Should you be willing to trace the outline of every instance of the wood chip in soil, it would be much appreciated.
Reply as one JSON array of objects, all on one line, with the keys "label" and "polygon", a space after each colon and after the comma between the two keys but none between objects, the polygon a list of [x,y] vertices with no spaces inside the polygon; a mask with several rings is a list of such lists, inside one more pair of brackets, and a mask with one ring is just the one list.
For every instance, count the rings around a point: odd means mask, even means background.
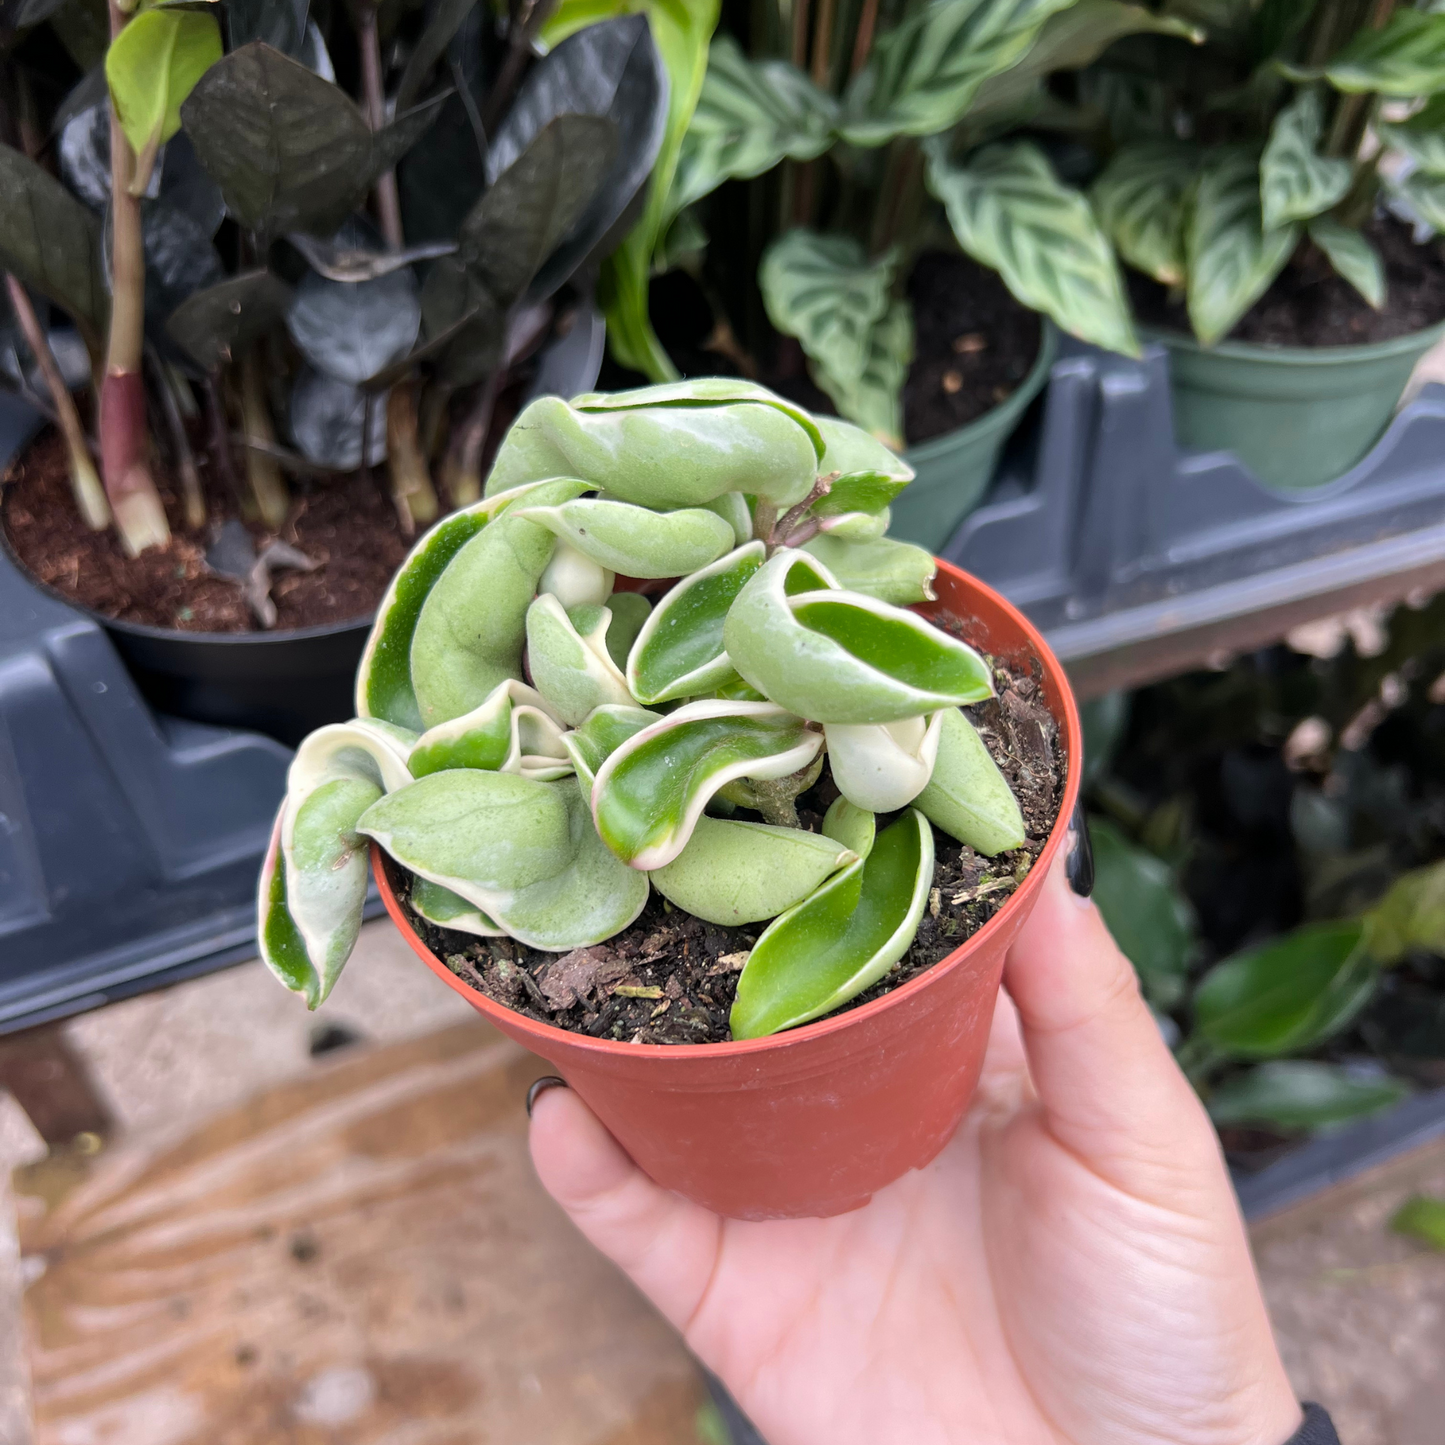
[{"label": "wood chip in soil", "polygon": [[[732,929],[711,924],[673,907],[654,889],[642,914],[630,927],[603,943],[562,955],[535,950],[510,939],[483,939],[430,924],[409,909],[410,874],[388,859],[388,873],[416,932],[458,977],[505,1007],[569,1032],[654,1046],[729,1041],[728,1016],[742,966],[766,922]],[[883,996],[952,953],[1004,906],[1039,856],[1057,817],[1065,779],[1054,720],[1042,703],[1036,667],[1027,672],[992,659],[998,696],[966,711],[1020,800],[1027,831],[1025,846],[990,859],[935,829],[936,866],[929,903],[909,952],[883,979],[845,1006],[848,1010]],[[818,785],[799,800],[800,820],[815,832],[836,791],[826,770]],[[943,612],[933,619],[955,635],[967,635],[967,625]],[[880,816],[880,829],[893,819]]]}]

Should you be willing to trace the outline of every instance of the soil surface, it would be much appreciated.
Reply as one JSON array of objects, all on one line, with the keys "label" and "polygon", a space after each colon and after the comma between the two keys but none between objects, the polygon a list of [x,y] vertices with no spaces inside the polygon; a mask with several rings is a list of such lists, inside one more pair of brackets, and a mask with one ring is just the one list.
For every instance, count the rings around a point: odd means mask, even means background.
[{"label": "soil surface", "polygon": [[[766,922],[732,929],[707,923],[674,907],[654,890],[642,914],[628,929],[601,944],[562,955],[535,950],[510,939],[483,939],[426,923],[408,908],[410,875],[388,860],[390,875],[416,932],[456,975],[507,1008],[570,1032],[646,1044],[712,1043],[730,1040],[728,1017],[742,965]],[[946,957],[1000,910],[1036,861],[1057,817],[1065,779],[1053,718],[1044,708],[1035,679],[1006,670],[994,660],[998,697],[966,710],[1019,798],[1029,836],[1022,848],[989,859],[935,829],[936,860],[933,891],[912,946],[890,973],[838,1012],[879,998]],[[826,770],[819,783],[798,801],[801,823],[815,832],[836,791]],[[880,830],[893,818],[879,817]],[[947,615],[934,619],[948,627]]]},{"label": "soil surface", "polygon": [[[1363,231],[1385,261],[1388,284],[1385,306],[1374,310],[1350,284],[1337,275],[1319,250],[1311,244],[1302,245],[1263,297],[1246,314],[1226,339],[1280,347],[1328,347],[1382,342],[1417,332],[1445,319],[1445,257],[1438,239],[1416,246],[1409,227],[1391,216],[1376,217]],[[1132,270],[1127,279],[1139,321],[1164,330],[1191,331],[1183,301],[1171,301],[1167,288]]]}]

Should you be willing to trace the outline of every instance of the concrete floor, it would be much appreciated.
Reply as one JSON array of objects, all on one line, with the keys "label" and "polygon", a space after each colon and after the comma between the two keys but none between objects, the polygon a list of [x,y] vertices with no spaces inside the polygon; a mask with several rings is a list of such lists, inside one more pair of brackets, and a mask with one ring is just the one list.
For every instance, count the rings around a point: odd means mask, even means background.
[{"label": "concrete floor", "polygon": [[[536,1445],[697,1445],[699,1393],[685,1351],[627,1285],[584,1247],[531,1179],[525,1164],[520,1092],[539,1067],[477,1022],[469,1007],[418,966],[385,921],[370,925],[330,1003],[311,1016],[256,963],[77,1018],[65,1027],[117,1121],[117,1132],[70,1198],[40,1161],[46,1151],[15,1104],[0,1098],[0,1178],[18,1167],[31,1259],[20,1258],[12,1197],[0,1201],[0,1445],[271,1445],[284,1441],[446,1445],[492,1438]],[[305,1296],[327,1348],[292,1342],[312,1373],[284,1402],[287,1429],[236,1419],[238,1394],[204,1360],[192,1361],[196,1395],[229,1417],[226,1430],[185,1420],[125,1407],[124,1362],[52,1347],[32,1351],[41,1424],[32,1423],[20,1296],[30,1280],[31,1332],[61,1304],[85,1320],[110,1320],[118,1306],[96,1278],[130,1279],[136,1249],[166,1250],[165,1236],[135,1217],[156,1215],[156,1189],[137,1205],[134,1180],[164,1175],[170,1199],[223,1199],[227,1211],[244,1184],[250,1208],[286,1215],[298,1190],[334,1186],[369,1118],[391,1120],[411,1140],[411,1176],[386,1175],[388,1189],[441,1187],[414,1172],[443,1160],[456,1170],[427,1206],[478,1223],[464,1250],[448,1235],[444,1263],[485,1307],[469,1305],[437,1351],[489,1381],[483,1404],[461,1404],[433,1429],[384,1411],[362,1433],[319,1426],[350,1388],[372,1404],[377,1383],[345,1360],[359,1338],[385,1338],[374,1298],[415,1295],[424,1314],[428,1289],[447,1291],[434,1252],[396,1229],[373,1171],[356,1175],[373,1200],[326,1229],[327,1284]],[[1289,1369],[1301,1395],[1329,1406],[1347,1445],[1438,1445],[1445,1406],[1445,1258],[1388,1233],[1387,1219],[1411,1192],[1445,1193],[1445,1143],[1255,1227],[1257,1256]],[[196,1354],[205,1310],[235,1311],[215,1293],[215,1269],[285,1295],[291,1278],[260,1250],[211,1256],[174,1286],[200,1314],[147,1347]],[[277,1132],[275,1104],[344,1091],[350,1114],[294,1137]],[[80,1360],[92,1380],[120,1372],[106,1408],[77,1405],[72,1381]],[[365,1042],[313,1059],[309,1046],[316,1024],[342,1024]],[[251,1176],[265,1168],[271,1192],[257,1204]],[[475,1118],[426,1100],[464,1097]],[[279,1338],[297,1326],[283,1314],[265,1317]],[[130,1255],[115,1253],[116,1230],[128,1231]],[[233,1158],[202,1146],[224,1135]],[[475,1113],[495,1074],[495,1104]],[[81,1257],[67,1261],[57,1229]],[[479,1236],[509,1235],[505,1248]],[[554,1286],[562,1262],[568,1288]]]}]

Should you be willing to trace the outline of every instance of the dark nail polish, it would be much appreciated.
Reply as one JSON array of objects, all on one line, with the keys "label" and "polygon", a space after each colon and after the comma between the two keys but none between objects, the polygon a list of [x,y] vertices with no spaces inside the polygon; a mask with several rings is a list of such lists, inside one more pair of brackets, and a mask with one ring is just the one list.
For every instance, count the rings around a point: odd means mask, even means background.
[{"label": "dark nail polish", "polygon": [[536,1099],[547,1089],[555,1087],[568,1088],[565,1080],[557,1076],[543,1076],[534,1081],[529,1088],[526,1098],[526,1111],[529,1118],[531,1117]]},{"label": "dark nail polish", "polygon": [[1095,872],[1093,853],[1083,806],[1081,801],[1075,807],[1069,827],[1065,865],[1068,882],[1075,893],[1084,899],[1090,897],[1094,888]]}]

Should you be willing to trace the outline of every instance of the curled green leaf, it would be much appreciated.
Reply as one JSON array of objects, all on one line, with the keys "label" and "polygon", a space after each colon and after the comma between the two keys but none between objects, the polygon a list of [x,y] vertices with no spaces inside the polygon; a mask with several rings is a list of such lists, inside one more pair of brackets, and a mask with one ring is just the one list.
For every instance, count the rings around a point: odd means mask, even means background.
[{"label": "curled green leaf", "polygon": [[831,838],[799,829],[700,816],[686,845],[672,862],[649,873],[652,883],[671,903],[706,921],[731,926],[773,918],[809,897],[832,873],[856,860],[857,854]]},{"label": "curled green leaf", "polygon": [[836,473],[828,494],[812,507],[813,516],[824,516],[851,511],[877,512],[883,510],[915,476],[914,468],[867,431],[840,418],[819,416],[816,421],[825,443],[825,451],[818,470],[825,476]]},{"label": "curled green leaf", "polygon": [[577,729],[564,734],[562,741],[589,799],[597,771],[610,755],[625,741],[652,724],[662,720],[662,714],[630,705],[603,705],[594,710]]},{"label": "curled green leaf", "polygon": [[[818,519],[819,531],[826,536],[842,542],[874,542],[884,537],[891,522],[891,509],[885,508],[880,512],[843,512]],[[915,596],[903,600],[924,600]],[[884,600],[900,600],[891,597]],[[845,582],[845,586],[853,585]]]},{"label": "curled green leaf", "polygon": [[724,519],[732,529],[736,544],[740,546],[752,538],[753,518],[746,499],[741,492],[729,492],[705,504],[706,508]]},{"label": "curled green leaf", "polygon": [[[604,603],[611,594],[615,580],[615,573],[564,540],[559,540],[538,584],[538,592],[551,594],[566,608]],[[517,516],[523,516],[535,509],[517,509]]]},{"label": "curled green leaf", "polygon": [[647,579],[686,576],[712,563],[735,547],[734,526],[710,509],[685,508],[663,514],[627,502],[581,498],[552,507],[519,509],[519,514],[548,528],[563,541],[604,568],[634,578]]},{"label": "curled green leaf", "polygon": [[569,614],[554,595],[539,595],[526,613],[527,659],[533,681],[550,708],[569,725],[576,726],[601,705],[630,705],[633,700],[625,679],[607,649],[606,636],[613,614],[605,607],[576,608]]},{"label": "curled green leaf", "polygon": [[606,643],[609,654],[619,670],[625,671],[632,647],[651,613],[651,604],[644,595],[634,592],[614,592],[607,600],[607,606],[613,617],[606,633]]},{"label": "curled green leaf", "polygon": [[409,899],[412,909],[424,919],[438,926],[484,937],[505,936],[505,931],[476,906],[449,889],[424,878],[416,878],[413,882]]},{"label": "curled green leaf", "polygon": [[794,1027],[833,1011],[875,983],[904,955],[916,934],[934,876],[933,834],[921,812],[913,809],[878,836],[867,858],[849,866],[798,906],[777,918],[759,938],[741,974],[730,1020],[734,1039],[760,1037]]},{"label": "curled green leaf", "polygon": [[882,536],[872,538],[852,536],[826,529],[823,534],[805,543],[802,548],[828,568],[842,588],[900,606],[933,599],[932,581],[938,570],[933,556],[924,548]]},{"label": "curled green leaf", "polygon": [[1027,834],[1018,801],[976,730],[956,707],[943,712],[937,755],[929,783],[915,799],[915,806],[943,831],[989,857],[1022,846]]},{"label": "curled green leaf", "polygon": [[762,542],[752,541],[683,579],[660,600],[642,627],[628,657],[626,679],[633,696],[647,704],[708,693],[735,676],[723,641],[725,619],[740,592],[762,565],[767,551]]},{"label": "curled green leaf", "polygon": [[829,807],[824,817],[821,829],[824,835],[839,842],[863,859],[869,855],[876,839],[876,816],[872,811],[858,807],[841,794]]},{"label": "curled green leaf", "polygon": [[875,812],[892,812],[913,801],[928,783],[936,761],[946,709],[927,717],[919,716],[881,725],[828,724],[824,729],[833,779],[842,795],[859,808]]},{"label": "curled green leaf", "polygon": [[813,558],[792,549],[781,549],[745,586],[725,618],[724,643],[735,670],[746,680],[780,706],[821,723],[885,723],[992,696],[992,678],[987,664],[976,652],[913,613],[852,591],[798,590],[812,575],[833,581]]},{"label": "curled green leaf", "polygon": [[726,784],[736,779],[777,780],[799,771],[817,759],[824,742],[821,733],[809,729],[802,719],[771,703],[704,701],[687,704],[624,742],[598,769],[591,793],[597,831],[617,856],[638,869],[655,869],[672,861],[683,849],[708,801]]},{"label": "curled green leaf", "polygon": [[512,678],[499,684],[480,707],[469,713],[435,726],[420,737],[408,756],[408,765],[414,779],[450,769],[475,768],[515,773],[523,777],[549,781],[565,775],[573,769],[562,739],[564,730],[537,691]]}]

